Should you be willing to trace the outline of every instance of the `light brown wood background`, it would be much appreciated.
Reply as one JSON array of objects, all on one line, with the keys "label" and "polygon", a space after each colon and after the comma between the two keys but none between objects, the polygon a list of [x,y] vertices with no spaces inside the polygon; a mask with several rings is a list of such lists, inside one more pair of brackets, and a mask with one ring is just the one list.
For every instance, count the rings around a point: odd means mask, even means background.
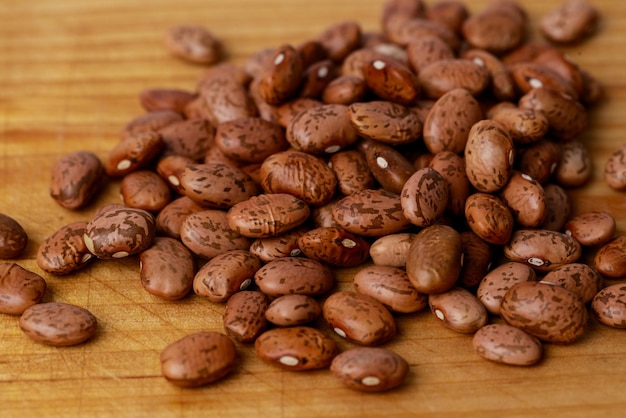
[{"label": "light brown wood background", "polygon": [[[250,346],[240,346],[240,363],[230,377],[216,385],[190,391],[169,385],[160,375],[159,353],[167,344],[193,331],[221,329],[222,306],[191,296],[179,302],[165,302],[146,293],[139,283],[137,258],[97,262],[85,270],[67,277],[54,277],[39,270],[34,261],[38,245],[59,227],[74,220],[87,220],[100,204],[118,201],[119,183],[112,183],[93,205],[77,213],[60,208],[48,197],[49,175],[54,161],[65,153],[88,148],[105,160],[125,122],[142,113],[136,97],[141,90],[150,87],[192,88],[203,67],[188,65],[166,54],[161,42],[164,31],[172,25],[190,22],[204,24],[222,39],[234,62],[242,63],[246,56],[259,48],[308,40],[330,24],[346,19],[357,19],[365,30],[377,30],[382,0],[175,0],[48,0],[26,1],[0,0],[0,211],[16,218],[25,228],[31,240],[20,264],[43,275],[50,285],[46,300],[64,301],[86,307],[99,318],[99,332],[89,344],[59,349],[29,341],[17,327],[17,317],[0,316],[0,417],[123,417],[251,416],[266,417],[403,417],[407,416],[554,417],[623,416],[626,405],[626,332],[610,329],[592,321],[582,340],[570,346],[545,345],[545,361],[533,368],[517,368],[493,364],[479,358],[471,349],[471,337],[444,329],[426,312],[398,317],[399,336],[388,346],[407,358],[412,367],[406,385],[386,394],[361,394],[342,387],[327,371],[300,373],[282,371],[257,359]],[[585,188],[571,191],[575,212],[608,208],[618,221],[618,234],[626,233],[626,195],[609,189],[602,181],[604,162],[626,139],[626,53],[626,4],[621,0],[591,0],[603,14],[599,34],[584,44],[567,49],[573,59],[597,77],[606,88],[606,99],[592,111],[591,126],[582,139],[589,144],[594,164],[594,178]],[[558,2],[550,0],[522,0],[535,27],[538,18]],[[351,271],[338,273],[341,288],[350,288]],[[487,1],[471,1],[470,10],[479,10]],[[343,349],[351,346],[337,339]]]}]

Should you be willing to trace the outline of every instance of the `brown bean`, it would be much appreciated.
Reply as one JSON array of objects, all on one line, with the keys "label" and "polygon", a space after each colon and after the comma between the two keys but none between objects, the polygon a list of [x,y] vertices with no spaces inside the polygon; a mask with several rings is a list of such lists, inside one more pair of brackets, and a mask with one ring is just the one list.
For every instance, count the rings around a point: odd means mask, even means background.
[{"label": "brown bean", "polygon": [[[298,93],[299,97],[312,98],[317,99],[322,97],[323,92],[330,82],[336,78],[337,69],[332,61],[328,59],[315,61],[308,65],[304,65],[305,70],[303,76],[303,80]],[[322,48],[320,44],[316,43],[318,45]],[[300,50],[301,56],[302,54],[302,50]]]},{"label": "brown bean", "polygon": [[266,319],[273,324],[279,326],[294,326],[303,325],[314,321],[321,316],[322,311],[320,306],[316,300],[306,295],[292,294],[278,297],[271,302],[265,313]]},{"label": "brown bean", "polygon": [[230,72],[222,71],[213,74],[203,82],[199,89],[201,97],[205,100],[206,109],[211,123],[217,126],[221,123],[245,117],[254,116],[259,112],[251,96],[243,82]]},{"label": "brown bean", "polygon": [[57,160],[53,167],[49,192],[54,201],[61,206],[68,209],[78,209],[83,207],[91,201],[104,184],[105,177],[104,167],[98,157],[93,153],[89,151],[75,151],[64,156]]},{"label": "brown bean", "polygon": [[491,119],[501,124],[507,132],[516,145],[523,145],[533,143],[543,138],[548,133],[549,125],[547,118],[540,112],[530,109],[521,109],[515,106],[501,106],[491,115]]},{"label": "brown bean", "polygon": [[553,283],[563,287],[579,295],[585,304],[591,301],[594,296],[599,292],[602,287],[602,277],[591,267],[583,263],[566,264],[547,273],[541,280],[543,282]]},{"label": "brown bean", "polygon": [[250,246],[250,252],[254,254],[262,261],[266,263],[279,258],[293,256],[299,256],[301,253],[297,243],[298,238],[304,234],[308,229],[305,227],[300,227],[277,236],[268,238],[262,238],[254,240]]},{"label": "brown bean", "polygon": [[[108,158],[104,167],[106,174],[112,177],[120,177],[144,167],[152,161],[164,148],[165,144],[161,135],[157,130],[169,125],[169,123],[161,127],[137,131],[125,135],[123,139],[109,152]],[[177,120],[170,123],[177,123],[181,121]]]},{"label": "brown bean", "polygon": [[479,12],[472,15],[466,19],[463,23],[461,31],[467,42],[474,47],[486,50],[495,54],[501,54],[510,50],[520,45],[523,41],[526,35],[526,20],[525,16],[519,7],[511,2],[493,2]]},{"label": "brown bean", "polygon": [[561,155],[561,148],[553,141],[549,139],[542,139],[524,148],[520,149],[518,166],[520,171],[528,175],[544,186],[548,182],[556,169]]},{"label": "brown bean", "polygon": [[184,193],[183,189],[180,183],[180,179],[186,168],[190,165],[196,162],[190,158],[178,155],[169,155],[159,159],[156,168],[157,172],[166,183],[175,190],[178,194],[183,195]]},{"label": "brown bean", "polygon": [[550,283],[538,282],[522,282],[514,285],[504,294],[500,309],[500,313],[508,324],[519,328],[543,341],[564,344],[572,343],[582,335],[586,328],[588,317],[586,308],[579,296],[562,287]]},{"label": "brown bean", "polygon": [[317,41],[321,43],[328,55],[328,57],[337,62],[341,62],[345,57],[360,45],[362,32],[359,22],[348,20],[331,25],[322,31],[317,37]]},{"label": "brown bean", "polygon": [[123,178],[120,184],[120,191],[124,204],[129,207],[134,208],[141,209],[152,212],[158,212],[170,202],[171,198],[171,192],[167,183],[157,173],[147,170],[139,170],[128,174]]},{"label": "brown bean", "polygon": [[166,49],[174,55],[182,59],[193,63],[210,64],[217,62],[221,56],[221,44],[205,27],[198,25],[182,24],[170,28],[165,34],[164,43]]},{"label": "brown bean", "polygon": [[297,327],[277,328],[264,332],[255,342],[255,350],[258,356],[263,360],[288,370],[297,371],[320,369],[328,367],[337,352],[337,347],[334,341],[317,329],[304,326],[295,326]]},{"label": "brown bean", "polygon": [[465,203],[471,192],[471,185],[467,177],[464,158],[454,152],[448,151],[442,151],[433,155],[428,164],[429,167],[437,171],[448,183],[449,194],[447,210],[454,215],[458,216],[464,214],[465,207]]},{"label": "brown bean", "polygon": [[[316,156],[295,150],[288,150],[270,156],[262,164],[260,173],[262,187],[266,193],[289,193],[311,205],[320,206],[330,201],[335,193],[337,184],[336,176],[330,167]],[[300,179],[294,182],[293,179]]]},{"label": "brown bean", "polygon": [[150,131],[155,132],[172,123],[183,120],[183,116],[178,112],[170,110],[159,110],[151,112],[144,113],[134,118],[127,122],[122,131],[122,138],[129,139],[135,135]]},{"label": "brown bean", "polygon": [[45,279],[36,273],[28,270],[15,263],[0,263],[0,313],[14,315],[20,315],[28,308],[42,301],[46,291],[47,285]]},{"label": "brown bean", "polygon": [[370,247],[370,256],[374,264],[382,266],[399,267],[403,267],[406,265],[406,261],[408,250],[416,234],[412,233],[395,233],[383,236],[382,236],[374,241]]},{"label": "brown bean", "polygon": [[246,117],[248,118],[237,119],[218,125],[215,135],[215,144],[227,157],[240,161],[251,163],[261,163],[264,159],[277,152],[285,150],[288,146],[285,136],[284,130],[278,124],[267,121],[258,117]]},{"label": "brown bean", "polygon": [[560,75],[551,69],[536,62],[523,62],[508,66],[517,87],[522,93],[526,93],[534,88],[545,88],[553,90],[573,99],[578,99],[578,94],[571,84]]},{"label": "brown bean", "polygon": [[489,73],[491,81],[490,91],[495,98],[502,101],[511,100],[515,99],[517,95],[514,82],[510,72],[506,65],[495,55],[485,50],[475,48],[464,52],[462,58],[470,60],[476,64],[485,68]]},{"label": "brown bean", "polygon": [[477,331],[474,335],[472,342],[474,348],[481,357],[494,362],[503,364],[519,366],[529,366],[537,363],[542,359],[543,353],[541,342],[536,338],[518,328],[505,324],[489,324]]},{"label": "brown bean", "polygon": [[261,263],[258,257],[246,250],[230,250],[214,257],[201,267],[195,274],[193,278],[193,289],[196,294],[207,298],[213,302],[226,302],[236,292],[245,290],[249,287],[253,280],[254,274],[261,268]]},{"label": "brown bean", "polygon": [[323,317],[338,335],[352,342],[369,346],[383,344],[395,336],[397,328],[394,318],[384,305],[368,295],[352,292],[340,291],[334,293],[326,299],[323,305]]},{"label": "brown bean", "polygon": [[139,93],[139,102],[144,109],[149,112],[161,110],[171,110],[182,114],[187,104],[196,98],[195,93],[183,89],[163,88],[150,88],[144,90]]},{"label": "brown bean", "polygon": [[478,65],[469,60],[453,58],[455,59],[442,60],[436,61],[424,68],[418,75],[418,80],[424,95],[429,98],[436,99],[442,97],[445,93],[458,88],[462,88],[468,91],[471,95],[476,96],[485,90],[489,84],[490,79],[490,75],[486,68]]},{"label": "brown bean", "polygon": [[569,217],[571,206],[569,198],[564,189],[558,185],[552,184],[545,184],[544,189],[547,211],[544,221],[541,226],[542,229],[557,231],[561,231]]},{"label": "brown bean", "polygon": [[406,313],[416,312],[425,308],[428,303],[428,299],[426,295],[418,292],[411,283],[405,271],[401,268],[386,266],[370,266],[361,269],[354,275],[353,282],[355,291],[372,297],[380,302],[388,309],[393,312]]},{"label": "brown bean", "polygon": [[91,253],[100,258],[123,258],[143,251],[150,247],[156,234],[156,227],[155,218],[146,210],[131,208],[120,205],[112,204],[101,208],[88,223],[83,238],[85,244]]},{"label": "brown bean", "polygon": [[192,213],[203,211],[206,209],[184,195],[168,203],[156,216],[156,226],[158,234],[173,238],[180,239],[180,229],[186,217]]},{"label": "brown bean", "polygon": [[407,256],[406,271],[411,282],[420,293],[430,294],[444,292],[454,286],[460,274],[462,261],[462,241],[459,233],[451,227],[444,225],[431,225],[423,229],[417,234],[410,247]]},{"label": "brown bean", "polygon": [[364,79],[367,86],[378,98],[408,106],[414,103],[420,92],[420,84],[416,75],[406,66],[394,60],[390,60],[386,58],[380,58],[372,61],[366,64],[363,68]]},{"label": "brown bean", "polygon": [[626,144],[621,146],[610,155],[606,162],[604,170],[604,180],[610,187],[616,190],[622,190],[626,189]]},{"label": "brown bean", "polygon": [[437,36],[441,38],[454,50],[458,48],[460,41],[456,33],[451,30],[447,26],[435,21],[427,20],[421,16],[413,18],[406,16],[396,16],[389,20],[385,26],[384,30],[389,40],[404,47],[409,44],[412,40],[427,36]]},{"label": "brown bean", "polygon": [[310,208],[305,202],[287,193],[267,193],[252,197],[234,205],[228,210],[227,215],[229,226],[241,235],[253,238],[263,238],[276,236],[302,225],[308,218],[310,214]]},{"label": "brown bean", "polygon": [[551,48],[542,52],[534,58],[533,62],[537,63],[551,69],[553,71],[558,74],[572,86],[576,92],[580,100],[585,101],[586,88],[584,76],[580,68],[566,53],[555,48]]},{"label": "brown bean", "polygon": [[501,194],[502,200],[510,209],[515,221],[521,226],[526,227],[539,227],[543,222],[546,216],[547,210],[544,190],[542,186],[531,177],[518,171],[514,171],[505,187],[502,190]]},{"label": "brown bean", "polygon": [[209,260],[229,250],[248,250],[250,243],[250,239],[241,235],[229,227],[226,212],[216,209],[209,209],[192,213],[186,216],[180,228],[180,236],[183,243],[195,254],[205,259]]},{"label": "brown bean", "polygon": [[313,297],[325,294],[334,286],[335,278],[333,271],[324,264],[316,260],[306,258],[284,257],[269,262],[263,266],[255,273],[254,278],[256,284],[262,292],[271,297],[276,297],[291,294],[301,294]]},{"label": "brown bean", "polygon": [[354,150],[344,150],[336,153],[331,156],[329,160],[329,165],[336,175],[338,187],[340,192],[345,195],[350,195],[356,192],[367,189],[371,189],[374,185],[374,179],[368,166],[365,156],[360,151]]},{"label": "brown bean", "polygon": [[295,149],[314,154],[331,154],[347,147],[356,142],[358,138],[356,132],[350,123],[347,113],[348,107],[334,104],[327,104],[302,111],[292,119],[287,127],[286,136],[288,142]]},{"label": "brown bean", "polygon": [[585,0],[568,0],[563,2],[543,15],[540,22],[540,29],[543,35],[548,39],[554,42],[563,43],[571,43],[580,41],[595,31],[598,19],[598,11],[592,4]]},{"label": "brown bean", "polygon": [[416,171],[413,165],[402,152],[392,146],[377,141],[369,140],[362,140],[359,144],[361,150],[364,154],[369,168],[373,176],[384,189],[390,192],[397,193],[401,193],[403,186],[412,174]]},{"label": "brown bean", "polygon": [[142,285],[149,293],[167,300],[178,300],[186,296],[192,288],[195,266],[191,252],[177,239],[166,237],[155,237],[152,246],[139,255],[140,267],[140,277]]},{"label": "brown bean", "polygon": [[296,50],[293,46],[286,44],[278,47],[275,52],[272,61],[272,65],[268,71],[262,77],[259,85],[258,92],[263,100],[272,105],[279,105],[294,95],[301,83],[304,71],[304,68],[301,55]]},{"label": "brown bean", "polygon": [[327,104],[346,105],[346,106],[363,100],[367,91],[367,86],[363,78],[353,75],[340,75],[329,82],[323,91],[321,97],[323,102]]},{"label": "brown bean", "polygon": [[428,150],[434,154],[443,151],[449,151],[457,154],[462,152],[465,148],[470,130],[474,124],[483,118],[483,113],[477,100],[465,88],[456,88],[445,93],[435,102],[424,123],[424,142]]},{"label": "brown bean", "polygon": [[401,192],[401,204],[404,215],[410,222],[417,226],[422,227],[434,224],[442,217],[448,204],[449,194],[449,183],[439,172],[432,168],[426,167],[415,172],[405,183]]},{"label": "brown bean", "polygon": [[603,324],[615,328],[626,329],[626,285],[623,283],[615,283],[600,290],[594,297],[591,303],[591,312],[598,321]]},{"label": "brown bean", "polygon": [[164,146],[163,155],[178,155],[190,158],[195,161],[202,159],[210,147],[214,144],[215,129],[206,119],[187,119],[182,121],[173,123],[161,128],[158,132],[161,136]]},{"label": "brown bean", "polygon": [[286,128],[290,123],[291,120],[301,112],[308,109],[312,108],[317,107],[323,104],[321,101],[313,99],[300,97],[287,101],[279,106],[277,109],[277,115],[278,119],[277,121],[281,126]]},{"label": "brown bean", "polygon": [[554,176],[557,183],[564,187],[579,187],[585,184],[591,179],[593,168],[590,155],[587,146],[582,142],[578,140],[574,140],[560,144],[561,150],[561,158],[555,170]]},{"label": "brown bean", "polygon": [[10,216],[5,214],[0,213],[0,259],[9,259],[16,258],[24,252],[28,243],[28,235],[20,223]]},{"label": "brown bean", "polygon": [[613,238],[616,231],[616,222],[612,215],[606,211],[588,211],[580,214],[569,220],[565,225],[565,233],[571,236],[582,245],[587,246],[594,246],[603,245]]},{"label": "brown bean", "polygon": [[476,297],[469,291],[463,288],[458,287],[454,287],[444,292],[429,295],[428,300],[429,306],[431,311],[435,316],[444,326],[456,332],[467,334],[473,334],[481,328],[487,323],[488,317],[486,309]]},{"label": "brown bean", "polygon": [[419,139],[422,133],[422,125],[415,113],[408,108],[397,103],[382,101],[373,101],[369,102],[355,103],[348,107],[348,116],[351,123],[359,136],[394,145],[404,144],[413,142]]},{"label": "brown bean", "polygon": [[409,364],[404,358],[389,349],[378,347],[356,347],[344,351],[335,357],[331,363],[330,370],[346,387],[365,392],[380,392],[390,390],[399,386],[404,382],[409,371]]},{"label": "brown bean", "polygon": [[538,280],[534,269],[525,264],[514,262],[504,262],[489,272],[482,278],[477,289],[477,297],[485,307],[489,313],[496,315],[500,315],[500,306],[505,293],[516,283],[534,281]]},{"label": "brown bean", "polygon": [[464,231],[460,233],[463,247],[463,262],[461,272],[458,280],[458,284],[468,289],[475,288],[480,282],[490,269],[495,253],[495,249],[487,242],[471,231]]},{"label": "brown bean", "polygon": [[604,276],[615,279],[626,276],[626,236],[622,235],[619,235],[600,247],[594,256],[593,263],[595,269]]},{"label": "brown bean", "polygon": [[265,318],[265,312],[269,304],[267,296],[259,291],[244,290],[233,294],[227,301],[223,316],[223,323],[226,334],[232,338],[243,343],[252,343],[264,332],[267,327],[267,321]]},{"label": "brown bean", "polygon": [[332,215],[335,221],[344,229],[357,235],[378,237],[389,234],[400,232],[408,227],[410,223],[403,214],[400,195],[379,189],[369,189],[356,192],[339,200],[332,209]]},{"label": "brown bean", "polygon": [[366,261],[369,256],[369,243],[363,239],[363,238],[337,227],[319,227],[308,231],[298,238],[297,245],[305,256],[311,259],[317,260],[323,263],[338,267],[349,267],[359,265]]},{"label": "brown bean", "polygon": [[494,195],[479,192],[471,195],[467,198],[465,205],[465,217],[468,225],[472,231],[482,239],[492,244],[502,245],[508,242],[513,231],[514,224],[514,220],[512,212],[501,199]]},{"label": "brown bean", "polygon": [[36,260],[38,266],[43,270],[49,273],[60,275],[64,275],[77,270],[87,265],[94,257],[85,244],[84,239],[87,223],[86,221],[77,221],[64,226],[60,228],[42,242],[38,249]]},{"label": "brown bean", "polygon": [[526,263],[532,267],[539,271],[546,272],[554,269],[564,264],[576,262],[581,257],[581,247],[579,243],[569,236],[563,233],[553,231],[537,229],[518,229],[512,235],[511,239],[504,247],[504,254],[509,260]]},{"label": "brown bean", "polygon": [[449,45],[441,38],[437,36],[424,36],[412,40],[406,47],[408,63],[411,69],[417,74],[419,74],[421,70],[436,61],[455,58],[455,54]]},{"label": "brown bean", "polygon": [[67,303],[57,302],[36,303],[25,309],[19,319],[19,326],[26,335],[34,341],[53,346],[70,346],[79,344],[90,339],[95,335],[97,328],[97,319],[91,312],[84,308]]}]

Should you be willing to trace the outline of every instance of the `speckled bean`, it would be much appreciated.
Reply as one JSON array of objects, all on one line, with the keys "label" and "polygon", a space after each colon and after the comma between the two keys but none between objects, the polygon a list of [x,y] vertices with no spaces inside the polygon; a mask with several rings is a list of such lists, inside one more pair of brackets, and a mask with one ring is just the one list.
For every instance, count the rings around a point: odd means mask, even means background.
[{"label": "speckled bean", "polygon": [[278,297],[271,302],[265,313],[266,319],[273,324],[279,326],[296,326],[311,323],[321,316],[322,311],[321,307],[317,301],[309,296],[296,294],[291,294]]},{"label": "speckled bean", "polygon": [[19,326],[24,333],[34,341],[53,346],[70,346],[79,344],[90,339],[97,333],[97,319],[91,312],[84,308],[67,303],[57,302],[47,302],[33,305],[26,309],[19,318]]},{"label": "speckled bean", "polygon": [[517,229],[512,235],[510,240],[503,248],[504,254],[509,260],[526,263],[538,271],[546,272],[554,269],[562,265],[576,262],[581,256],[581,247],[579,243],[567,234],[554,231],[535,229]]},{"label": "speckled bean", "polygon": [[436,318],[446,327],[456,332],[467,334],[472,334],[481,328],[487,323],[488,319],[487,311],[480,301],[469,290],[459,287],[454,287],[446,291],[439,293],[428,295],[428,303],[431,311]]},{"label": "speckled bean", "polygon": [[99,158],[93,153],[89,151],[76,151],[63,156],[54,163],[52,171],[49,193],[53,200],[61,206],[68,209],[78,209],[83,207],[91,201],[104,184],[105,176],[104,167]]},{"label": "speckled bean", "polygon": [[324,264],[316,260],[304,258],[284,257],[272,261],[266,264],[257,271],[254,277],[256,284],[262,292],[271,297],[276,297],[289,294],[301,294],[314,297],[327,293],[332,287],[335,281],[334,272]]},{"label": "speckled bean", "polygon": [[543,358],[543,349],[540,341],[536,338],[518,328],[505,324],[489,324],[478,330],[474,335],[472,342],[475,351],[483,358],[498,363],[517,366],[529,366],[537,363]]},{"label": "speckled bean", "polygon": [[612,239],[616,231],[616,222],[612,215],[606,211],[588,211],[580,214],[568,220],[564,228],[564,232],[572,237],[582,245],[587,246],[600,246],[605,244]]},{"label": "speckled bean", "polygon": [[85,244],[84,237],[87,225],[87,221],[80,221],[71,223],[60,228],[42,242],[38,249],[36,260],[38,266],[43,270],[52,274],[63,275],[77,270],[87,265],[94,257]]},{"label": "speckled bean", "polygon": [[0,314],[20,315],[28,308],[42,301],[46,291],[47,285],[45,279],[36,273],[28,270],[15,263],[0,263]]},{"label": "speckled bean", "polygon": [[601,323],[614,328],[626,329],[626,285],[623,283],[615,283],[604,288],[594,295],[591,305],[591,311],[596,319]]},{"label": "speckled bean", "polygon": [[191,291],[195,269],[195,264],[191,252],[177,239],[166,237],[155,237],[152,246],[139,255],[140,267],[140,277],[142,285],[149,293],[167,300],[177,300],[186,296]]},{"label": "speckled bean", "polygon": [[0,259],[11,259],[17,257],[23,253],[28,243],[28,235],[20,223],[10,216],[5,214],[0,213]]},{"label": "speckled bean", "polygon": [[254,342],[256,338],[264,332],[267,327],[267,321],[265,317],[265,312],[269,304],[267,296],[263,293],[258,291],[245,290],[236,293],[231,296],[226,303],[223,316],[223,323],[226,334],[232,338],[244,343],[249,343]]},{"label": "speckled bean", "polygon": [[379,347],[356,347],[344,351],[336,356],[331,363],[330,370],[343,384],[349,388],[365,392],[380,392],[393,389],[401,385],[405,380],[409,372],[409,363],[398,354],[388,349]]}]

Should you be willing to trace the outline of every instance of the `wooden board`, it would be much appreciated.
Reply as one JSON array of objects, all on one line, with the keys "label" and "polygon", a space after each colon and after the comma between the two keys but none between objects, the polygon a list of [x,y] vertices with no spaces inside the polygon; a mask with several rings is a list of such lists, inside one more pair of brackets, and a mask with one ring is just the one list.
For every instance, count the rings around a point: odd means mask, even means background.
[{"label": "wooden board", "polygon": [[[570,346],[545,345],[545,360],[537,367],[519,368],[493,364],[479,358],[471,349],[471,337],[446,330],[426,312],[398,317],[399,336],[388,346],[410,360],[411,374],[402,388],[385,394],[362,394],[344,388],[326,370],[307,373],[286,372],[258,360],[250,346],[239,345],[240,360],[234,373],[218,385],[187,391],[170,385],[160,375],[159,352],[169,343],[189,333],[202,330],[221,330],[222,305],[214,304],[193,295],[179,302],[165,302],[146,293],[139,282],[137,258],[120,261],[99,261],[83,271],[64,278],[43,273],[33,261],[39,244],[59,227],[75,220],[86,220],[104,203],[118,201],[119,183],[113,182],[94,204],[76,213],[60,208],[48,196],[50,170],[55,160],[66,153],[87,148],[105,160],[126,121],[142,113],[136,96],[146,87],[192,88],[202,68],[173,59],[162,48],[163,31],[178,23],[203,23],[222,39],[233,61],[240,64],[253,50],[309,39],[331,24],[346,19],[357,19],[365,30],[377,30],[383,0],[263,0],[154,0],[64,0],[0,1],[0,212],[11,215],[24,226],[31,240],[19,264],[43,275],[50,285],[46,299],[83,305],[99,318],[99,334],[88,344],[60,349],[37,344],[27,339],[17,327],[17,317],[0,316],[0,417],[152,416],[157,417],[215,416],[302,417],[403,417],[408,416],[555,417],[622,416],[626,405],[626,333],[599,325],[593,319],[583,339]],[[607,187],[601,179],[605,160],[625,139],[626,87],[624,83],[626,24],[626,6],[618,0],[593,0],[603,16],[599,34],[582,45],[566,48],[573,59],[603,82],[607,98],[591,111],[591,126],[580,139],[588,143],[593,162],[593,180],[584,188],[570,191],[576,212],[608,208],[617,219],[619,234],[626,233],[626,196]],[[535,31],[537,19],[558,2],[541,0],[524,0]],[[339,288],[349,289],[353,271],[338,272]],[[476,12],[487,2],[473,0],[470,9]],[[343,349],[351,345],[334,336]]]}]

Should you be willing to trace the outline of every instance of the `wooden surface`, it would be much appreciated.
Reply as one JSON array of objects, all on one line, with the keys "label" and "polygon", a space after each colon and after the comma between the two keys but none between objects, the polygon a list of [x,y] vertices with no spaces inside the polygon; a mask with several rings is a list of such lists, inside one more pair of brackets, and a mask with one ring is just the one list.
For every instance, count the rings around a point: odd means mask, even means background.
[{"label": "wooden surface", "polygon": [[[344,388],[326,371],[303,373],[287,372],[257,360],[251,347],[239,345],[240,359],[233,375],[216,385],[190,391],[172,386],[160,376],[159,352],[169,343],[189,333],[202,330],[222,330],[221,315],[224,307],[193,296],[176,303],[163,301],[146,293],[139,283],[137,258],[120,261],[99,261],[83,271],[65,278],[44,274],[33,262],[39,243],[69,221],[89,219],[98,205],[118,201],[119,183],[113,182],[94,204],[76,213],[58,207],[48,195],[50,170],[55,160],[66,153],[88,148],[105,160],[126,121],[142,113],[136,97],[140,90],[151,87],[191,88],[203,68],[178,61],[164,51],[161,41],[164,31],[174,24],[194,22],[206,25],[223,41],[234,62],[241,63],[249,53],[260,48],[310,39],[330,24],[346,19],[357,19],[367,31],[377,29],[382,0],[268,0],[187,0],[146,2],[137,0],[48,0],[26,1],[0,0],[0,210],[22,223],[31,240],[19,264],[43,275],[50,286],[46,299],[77,304],[90,309],[99,319],[99,333],[89,344],[59,349],[31,342],[17,327],[17,317],[0,316],[0,417],[152,416],[157,417],[213,416],[218,417],[402,417],[409,416],[554,417],[623,416],[626,404],[626,333],[599,325],[593,320],[582,340],[570,346],[545,345],[545,361],[533,368],[508,367],[484,361],[471,350],[471,336],[457,334],[438,325],[428,312],[398,317],[399,335],[389,346],[408,359],[412,367],[407,382],[400,389],[384,394],[362,394]],[[567,49],[573,59],[597,77],[606,88],[607,98],[591,112],[591,127],[581,138],[590,145],[594,166],[594,180],[581,190],[571,190],[575,212],[601,208],[610,210],[618,222],[618,234],[626,233],[626,195],[609,189],[602,181],[604,163],[609,154],[626,140],[626,87],[624,83],[626,27],[626,4],[621,0],[591,0],[603,14],[600,32],[585,44]],[[557,3],[550,0],[528,0],[524,3],[536,29],[537,18]],[[338,273],[340,288],[350,289],[351,271]],[[471,10],[479,10],[486,1],[472,1]],[[335,337],[343,349],[351,346]]]}]

